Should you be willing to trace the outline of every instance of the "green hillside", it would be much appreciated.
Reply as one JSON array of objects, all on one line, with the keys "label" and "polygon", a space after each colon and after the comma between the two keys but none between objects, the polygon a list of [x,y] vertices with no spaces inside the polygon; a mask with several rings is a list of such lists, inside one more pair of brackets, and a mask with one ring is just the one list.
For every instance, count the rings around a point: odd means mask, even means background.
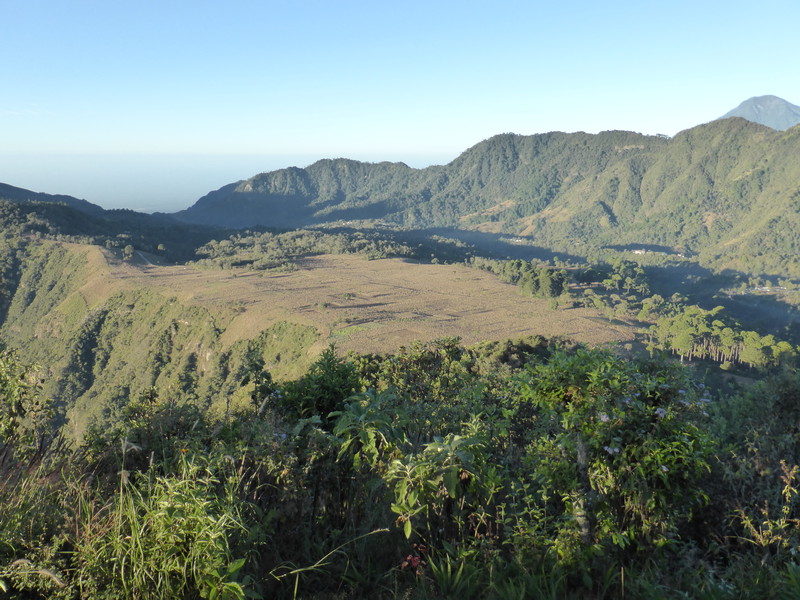
[{"label": "green hillside", "polygon": [[0,198],[9,200],[20,201],[32,201],[59,204],[65,204],[84,213],[96,216],[101,214],[105,211],[100,207],[85,200],[66,195],[54,195],[36,192],[2,183],[0,183]]},{"label": "green hillside", "polygon": [[249,353],[256,352],[267,362],[276,378],[294,377],[309,365],[315,353],[307,352],[319,335],[313,327],[281,321],[237,339],[222,341],[223,333],[238,313],[233,305],[210,310],[147,287],[130,285],[109,273],[97,247],[47,242],[29,242],[18,248],[15,257],[19,275],[15,282],[8,280],[4,296],[6,309],[0,335],[5,344],[18,350],[28,361],[48,366],[48,374],[43,380],[43,393],[58,401],[68,421],[70,438],[80,439],[90,423],[111,423],[130,400],[152,388],[161,390],[176,399],[191,400],[223,415],[227,402],[236,401]]},{"label": "green hillside", "polygon": [[458,226],[466,216],[495,208],[502,202],[511,201],[521,205],[525,214],[540,210],[550,204],[564,184],[581,180],[623,160],[627,149],[639,150],[664,144],[664,140],[626,132],[606,132],[598,135],[552,133],[534,136],[507,134],[496,136],[471,148],[447,166],[412,169],[401,163],[364,163],[345,159],[321,160],[304,169],[292,168],[257,175],[250,179],[224,187],[203,197],[191,208],[176,214],[178,218],[193,222],[217,223],[233,227],[260,225],[286,227],[345,219],[379,219],[410,227],[427,226]]},{"label": "green hillside", "polygon": [[800,191],[800,166],[794,158],[800,153],[800,127],[782,133],[738,118],[715,121],[680,133],[671,139],[618,131],[589,134],[498,135],[472,147],[448,165],[415,170],[401,163],[372,164],[343,159],[319,161],[304,169],[293,168],[260,174],[206,195],[192,207],[174,216],[185,221],[242,228],[256,226],[294,227],[341,221],[377,221],[412,228],[450,227],[523,236],[538,246],[587,256],[600,247],[613,244],[666,246],[680,252],[699,255],[702,264],[718,269],[729,268],[754,273],[797,277],[800,273],[798,257],[798,195]]}]

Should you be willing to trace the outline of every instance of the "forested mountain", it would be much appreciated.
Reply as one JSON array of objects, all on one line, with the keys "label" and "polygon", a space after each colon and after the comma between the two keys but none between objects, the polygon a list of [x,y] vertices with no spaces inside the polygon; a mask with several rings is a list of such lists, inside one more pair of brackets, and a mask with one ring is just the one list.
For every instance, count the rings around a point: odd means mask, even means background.
[{"label": "forested mountain", "polygon": [[754,275],[800,277],[800,166],[794,158],[800,154],[800,126],[781,132],[737,117],[722,119],[681,132],[672,138],[617,131],[595,134],[554,132],[529,136],[502,134],[476,144],[447,165],[416,169],[401,163],[366,163],[342,158],[321,160],[305,168],[294,167],[257,175],[207,194],[188,209],[171,215],[143,215],[129,211],[106,211],[90,203],[66,196],[51,196],[0,184],[0,199],[66,204],[98,220],[76,221],[69,234],[81,234],[80,228],[111,232],[160,229],[176,233],[175,222],[233,228],[268,227],[288,229],[320,224],[381,223],[412,229],[448,228],[521,237],[531,244],[557,252],[592,258],[604,246],[648,247],[658,246],[687,255],[697,255],[701,265],[717,270],[731,269]]},{"label": "forested mountain", "polygon": [[800,107],[773,95],[765,95],[751,98],[743,102],[739,106],[725,114],[720,118],[740,117],[756,123],[762,124],[777,130],[786,130],[800,123]]},{"label": "forested mountain", "polygon": [[[246,227],[255,224],[290,227],[342,219],[380,219],[412,227],[468,225],[483,215],[483,221],[498,221],[503,208],[518,206],[523,215],[532,214],[549,205],[561,188],[572,179],[599,172],[625,159],[628,149],[639,151],[663,145],[664,139],[625,132],[607,132],[597,135],[556,133],[532,136],[498,135],[469,149],[448,165],[415,170],[402,163],[364,163],[345,159],[321,160],[304,169],[292,168],[256,175],[248,180],[226,186],[201,198],[193,207],[175,214],[179,219],[195,222],[219,223],[233,227]],[[468,223],[464,223],[472,214],[474,218]]]},{"label": "forested mountain", "polygon": [[683,253],[699,254],[702,263],[719,268],[726,267],[757,273],[800,276],[799,253],[800,166],[794,158],[800,153],[800,127],[781,132],[736,117],[708,123],[682,132],[671,138],[616,131],[595,134],[558,132],[529,136],[502,134],[479,143],[447,165],[415,170],[401,163],[365,163],[343,159],[319,161],[304,169],[292,168],[261,174],[212,192],[175,217],[185,221],[243,228],[255,225],[289,227],[346,220],[377,220],[412,228],[449,227],[525,236],[539,246],[587,255],[596,247],[612,244],[669,246]]},{"label": "forested mountain", "polygon": [[66,195],[54,195],[32,191],[6,184],[0,182],[0,199],[16,201],[33,201],[65,204],[82,212],[94,215],[100,215],[105,211],[102,208],[85,200]]}]

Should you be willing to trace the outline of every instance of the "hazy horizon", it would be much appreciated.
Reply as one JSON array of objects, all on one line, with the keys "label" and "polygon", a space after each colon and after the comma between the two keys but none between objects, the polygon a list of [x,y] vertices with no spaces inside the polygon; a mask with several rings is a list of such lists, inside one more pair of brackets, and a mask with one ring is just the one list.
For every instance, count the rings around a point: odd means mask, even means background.
[{"label": "hazy horizon", "polygon": [[289,167],[305,167],[324,158],[351,158],[368,162],[403,162],[411,167],[418,168],[450,162],[454,157],[417,156],[402,158],[297,155],[289,156],[208,155],[203,154],[127,155],[99,155],[40,155],[34,160],[25,156],[0,156],[0,172],[14,171],[17,176],[14,180],[0,180],[3,183],[41,193],[68,195],[85,200],[105,208],[126,208],[141,212],[175,212],[187,208],[203,196],[223,186],[261,173]]},{"label": "hazy horizon", "polygon": [[446,163],[474,144],[497,134],[621,130],[668,135],[713,120],[752,96],[772,94],[796,103],[800,98],[800,81],[795,75],[795,24],[800,18],[800,4],[784,0],[765,0],[754,13],[751,4],[736,0],[720,8],[683,0],[666,5],[623,0],[612,5],[583,2],[562,5],[540,2],[409,2],[399,5],[324,2],[315,0],[293,3],[234,1],[223,6],[178,0],[172,3],[136,5],[43,0],[33,3],[6,3],[0,10],[5,28],[4,42],[15,58],[0,64],[5,93],[0,100],[0,182],[41,192],[68,194],[107,207],[170,211],[185,208],[210,190],[264,171],[339,157],[375,162],[398,161],[417,167]]}]

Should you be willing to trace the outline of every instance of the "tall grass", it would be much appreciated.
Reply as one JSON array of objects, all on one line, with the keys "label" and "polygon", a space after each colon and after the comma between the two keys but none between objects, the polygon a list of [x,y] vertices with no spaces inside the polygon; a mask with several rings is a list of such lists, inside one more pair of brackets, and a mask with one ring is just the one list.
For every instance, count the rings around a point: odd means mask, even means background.
[{"label": "tall grass", "polygon": [[75,550],[79,558],[75,581],[82,597],[117,599],[167,599],[197,597],[222,600],[244,598],[244,587],[236,578],[246,559],[233,557],[230,540],[245,532],[234,496],[235,481],[229,478],[223,481],[207,468],[185,458],[178,474],[170,476],[140,475],[135,486],[123,479],[120,490],[110,503],[98,510],[83,506]]}]

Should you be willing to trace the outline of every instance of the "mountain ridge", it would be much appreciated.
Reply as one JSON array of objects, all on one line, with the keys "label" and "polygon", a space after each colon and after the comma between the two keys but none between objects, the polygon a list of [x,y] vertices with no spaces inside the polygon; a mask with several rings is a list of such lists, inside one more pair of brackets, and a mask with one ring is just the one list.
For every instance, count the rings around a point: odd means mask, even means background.
[{"label": "mountain ridge", "polygon": [[60,194],[49,194],[40,192],[36,192],[4,183],[0,183],[0,199],[5,199],[17,201],[34,201],[54,203],[62,203],[81,211],[96,216],[101,215],[106,211],[101,207],[85,200],[76,198],[72,196]]},{"label": "mountain ridge", "polygon": [[[622,150],[643,147],[644,139],[656,144],[663,142],[662,138],[630,132],[612,131],[596,134],[551,132],[529,136],[507,133],[495,135],[469,148],[448,164],[415,169],[401,163],[369,163],[346,159],[322,159],[303,169],[294,167],[259,174],[209,193],[188,209],[173,214],[176,218],[191,222],[203,222],[195,216],[222,204],[227,215],[214,214],[213,222],[233,227],[262,226],[296,226],[329,221],[336,218],[337,209],[354,213],[354,209],[371,205],[382,205],[392,213],[409,211],[430,201],[442,205],[454,202],[463,202],[470,192],[480,191],[497,182],[497,174],[521,169],[515,183],[525,183],[524,177],[540,167],[534,161],[541,160],[548,166],[573,159],[564,155],[565,150],[575,151],[583,148],[590,152],[605,152],[593,142],[599,139]],[[229,202],[235,198],[247,205],[248,215],[231,215]],[[405,218],[395,214],[391,221],[424,220],[406,214]],[[257,202],[269,199],[270,207],[261,215]],[[502,191],[513,188],[515,181],[501,182]],[[489,144],[496,150],[490,155],[482,150]],[[286,214],[276,216],[276,208],[288,210]],[[305,201],[308,205],[301,211],[297,201]],[[476,204],[487,204],[488,198],[481,198]],[[612,138],[620,143],[610,144]]]},{"label": "mountain ridge", "polygon": [[189,208],[173,215],[179,220],[237,228],[262,227],[291,228],[361,220],[411,228],[447,227],[527,237],[531,243],[559,251],[614,243],[663,245],[702,255],[707,264],[740,268],[749,256],[761,255],[760,238],[772,238],[777,228],[788,242],[765,261],[764,267],[800,274],[800,263],[790,249],[799,235],[788,229],[789,222],[800,231],[800,219],[792,204],[800,191],[800,169],[791,158],[800,154],[800,127],[781,131],[737,117],[696,125],[669,138],[622,131],[608,131],[597,134],[553,132],[533,135],[499,134],[472,146],[446,165],[413,169],[401,163],[364,163],[347,159],[320,160],[303,169],[296,167],[263,173],[211,192]]},{"label": "mountain ridge", "polygon": [[476,143],[447,164],[418,169],[399,162],[363,162],[345,158],[321,159],[303,168],[293,167],[260,173],[209,192],[188,209],[170,214],[140,215],[131,211],[110,211],[70,197],[46,195],[0,184],[0,197],[65,203],[111,222],[139,220],[141,225],[181,223],[236,229],[260,227],[286,229],[325,225],[378,225],[427,230],[443,228],[524,237],[526,242],[552,251],[591,254],[594,249],[609,245],[657,245],[700,256],[706,266],[800,276],[800,168],[792,158],[800,153],[800,126],[781,131],[740,117],[728,117],[681,131],[672,138],[615,130],[596,134],[553,132],[531,135],[502,133]]}]

